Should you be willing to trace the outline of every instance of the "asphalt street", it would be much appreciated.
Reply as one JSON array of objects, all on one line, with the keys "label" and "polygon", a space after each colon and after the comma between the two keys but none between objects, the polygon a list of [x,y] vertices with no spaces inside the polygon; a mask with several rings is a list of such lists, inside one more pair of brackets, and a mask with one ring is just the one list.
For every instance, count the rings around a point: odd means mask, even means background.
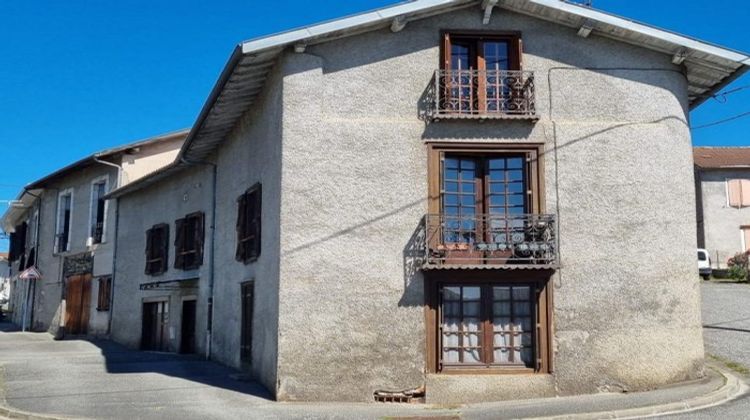
[{"label": "asphalt street", "polygon": [[[501,403],[480,407],[430,407],[421,405],[276,403],[262,386],[254,382],[240,380],[234,370],[195,356],[133,351],[108,341],[67,340],[55,341],[47,333],[22,333],[13,330],[9,324],[0,324],[0,390],[4,393],[7,406],[35,413],[58,414],[75,418],[128,419],[140,418],[181,419],[293,418],[316,419],[382,418],[397,416],[446,419],[457,418],[489,418],[521,417],[510,413],[534,413],[533,417],[544,414],[544,408],[556,405],[565,410],[577,407],[609,404],[614,407],[636,394],[626,396],[619,394],[558,398],[541,405],[532,402],[510,405]],[[750,285],[703,283],[702,287],[705,346],[708,353],[750,367]],[[750,397],[744,397],[726,404],[698,411],[665,417],[678,419],[750,419]],[[666,394],[650,393],[643,398],[651,398],[655,404],[659,398],[671,398],[668,393],[680,390],[665,390]]]}]

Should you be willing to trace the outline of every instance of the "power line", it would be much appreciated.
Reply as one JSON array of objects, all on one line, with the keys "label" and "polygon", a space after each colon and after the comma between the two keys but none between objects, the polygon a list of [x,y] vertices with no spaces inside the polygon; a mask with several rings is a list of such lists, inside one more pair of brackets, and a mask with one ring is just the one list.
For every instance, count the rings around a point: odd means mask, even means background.
[{"label": "power line", "polygon": [[750,85],[745,85],[730,90],[712,95],[712,98],[716,100],[721,103],[726,103],[727,101],[727,96],[734,93],[745,90],[746,89],[750,89]]},{"label": "power line", "polygon": [[750,111],[749,111],[731,117],[710,123],[690,128],[692,129],[690,130],[696,130],[710,127],[722,124],[739,119],[745,117],[750,116]]}]

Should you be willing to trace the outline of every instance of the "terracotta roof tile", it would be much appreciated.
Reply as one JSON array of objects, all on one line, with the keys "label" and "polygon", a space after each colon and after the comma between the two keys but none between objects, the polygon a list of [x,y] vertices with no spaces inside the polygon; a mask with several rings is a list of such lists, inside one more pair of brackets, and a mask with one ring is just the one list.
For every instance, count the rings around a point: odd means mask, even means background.
[{"label": "terracotta roof tile", "polygon": [[750,168],[750,147],[694,147],[694,161],[696,166],[706,169],[719,168],[744,167]]}]

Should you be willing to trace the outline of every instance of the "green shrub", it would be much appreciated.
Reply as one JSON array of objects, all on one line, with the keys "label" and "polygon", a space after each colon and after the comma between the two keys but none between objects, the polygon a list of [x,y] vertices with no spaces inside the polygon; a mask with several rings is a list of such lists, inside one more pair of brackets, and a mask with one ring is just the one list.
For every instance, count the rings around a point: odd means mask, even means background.
[{"label": "green shrub", "polygon": [[727,262],[729,268],[728,272],[728,276],[732,279],[740,281],[747,281],[750,270],[750,252],[743,252],[737,254],[729,259]]}]

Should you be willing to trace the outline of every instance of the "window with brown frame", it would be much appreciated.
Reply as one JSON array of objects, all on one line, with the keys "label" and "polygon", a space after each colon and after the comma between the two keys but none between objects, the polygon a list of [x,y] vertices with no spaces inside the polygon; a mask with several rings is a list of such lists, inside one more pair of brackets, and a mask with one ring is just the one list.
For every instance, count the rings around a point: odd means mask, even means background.
[{"label": "window with brown frame", "polygon": [[442,111],[466,114],[479,114],[494,113],[525,114],[533,110],[533,104],[528,103],[525,92],[529,86],[527,78],[522,72],[522,44],[520,33],[514,32],[485,34],[479,33],[456,33],[444,32],[443,37],[441,72],[442,76],[440,82],[443,90],[444,104]]},{"label": "window with brown frame", "polygon": [[112,280],[111,277],[100,277],[98,280],[98,290],[97,311],[108,311],[110,308],[110,301]]},{"label": "window with brown frame", "polygon": [[237,234],[236,259],[246,264],[257,260],[261,252],[261,221],[262,193],[261,184],[259,183],[250,188],[237,199],[238,205],[238,212],[236,228]]},{"label": "window with brown frame", "polygon": [[428,303],[427,307],[428,335],[428,369],[432,372],[455,373],[545,373],[550,371],[548,301],[547,279],[532,275],[503,278],[494,273],[484,274],[483,279],[476,275],[469,276],[452,272],[431,275],[428,280]]},{"label": "window with brown frame", "polygon": [[195,212],[188,215],[181,219],[176,220],[175,225],[175,253],[174,268],[185,270],[195,269],[202,265],[203,261],[204,233],[204,212]]},{"label": "window with brown frame", "polygon": [[159,275],[167,271],[168,263],[169,224],[159,224],[154,226],[146,232],[146,260],[145,273],[149,275]]},{"label": "window with brown frame", "polygon": [[545,216],[541,214],[543,200],[540,163],[538,157],[542,153],[539,145],[431,144],[429,150],[430,161],[429,176],[430,189],[429,212],[427,217],[428,243],[431,250],[430,257],[442,264],[538,264],[548,256],[541,251],[523,253],[517,245],[527,243],[549,245],[553,240],[529,235],[543,232],[530,232],[529,226],[536,226]]}]

